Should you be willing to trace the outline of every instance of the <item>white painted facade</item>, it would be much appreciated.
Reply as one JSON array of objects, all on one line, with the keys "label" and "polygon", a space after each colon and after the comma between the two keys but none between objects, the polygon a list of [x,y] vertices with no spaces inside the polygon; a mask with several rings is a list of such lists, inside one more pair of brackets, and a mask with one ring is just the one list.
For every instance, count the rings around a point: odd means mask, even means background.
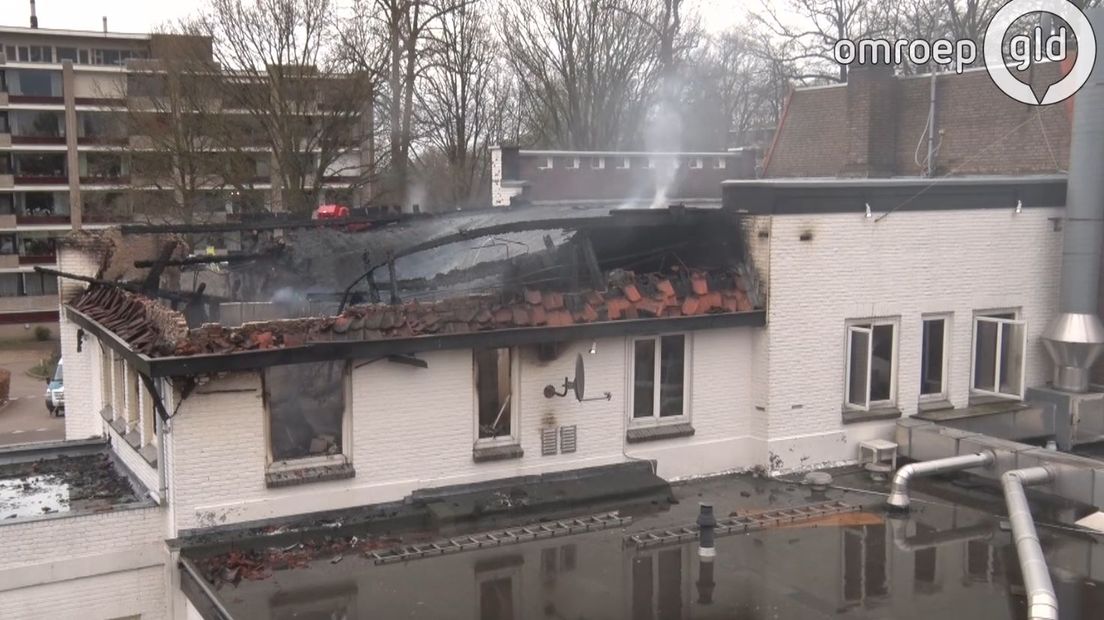
[{"label": "white painted facade", "polygon": [[[266,413],[259,372],[241,372],[213,378],[184,399],[173,393],[166,404],[175,415],[163,439],[166,503],[150,510],[160,515],[146,545],[195,529],[399,500],[413,490],[647,459],[655,460],[658,474],[669,480],[761,466],[779,472],[856,459],[859,440],[891,437],[894,419],[843,424],[847,323],[858,319],[885,318],[896,322],[896,406],[904,417],[918,412],[922,316],[932,313],[948,315],[947,399],[957,408],[970,402],[974,315],[989,310],[1014,310],[1027,326],[1025,384],[1042,384],[1049,366],[1038,336],[1055,312],[1062,236],[1049,220],[1061,216],[1061,209],[1033,208],[1017,213],[1010,209],[902,211],[877,222],[861,213],[755,217],[752,253],[770,289],[767,326],[720,329],[686,334],[686,409],[693,436],[629,443],[632,337],[600,339],[590,355],[591,341],[566,343],[553,361],[540,361],[533,347],[517,349],[516,377],[517,437],[523,456],[479,463],[472,458],[477,411],[472,350],[450,350],[421,354],[428,369],[386,362],[350,361],[347,456],[356,472],[352,478],[276,488],[267,487]],[[88,335],[77,353],[75,326],[62,319],[62,344],[66,363],[67,437],[109,436],[114,450],[156,496],[162,474],[100,416],[105,405],[129,410],[127,399],[105,393],[105,383],[99,344]],[[38,616],[43,595],[60,587],[47,558],[12,559],[0,557],[0,572],[33,568],[42,579],[15,591],[0,592],[0,617]],[[544,398],[543,386],[562,384],[580,352],[585,359],[587,396],[611,392],[611,399],[578,402],[573,398]],[[576,425],[576,453],[541,455],[541,429]],[[165,563],[156,605],[172,618],[186,617],[186,606]],[[94,272],[95,260],[75,249],[62,253],[62,269]],[[152,419],[152,405],[139,389],[133,428],[142,435]],[[154,573],[151,565],[124,570],[135,581]],[[69,539],[42,529],[25,535]],[[13,528],[0,523],[0,547]],[[80,579],[122,579],[117,572]],[[161,617],[149,607],[141,617]]]}]

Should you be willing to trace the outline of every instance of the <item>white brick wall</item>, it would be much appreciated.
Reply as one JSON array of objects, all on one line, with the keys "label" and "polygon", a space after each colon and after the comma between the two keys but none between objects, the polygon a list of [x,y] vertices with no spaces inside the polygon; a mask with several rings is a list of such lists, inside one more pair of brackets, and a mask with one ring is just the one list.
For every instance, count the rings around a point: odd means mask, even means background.
[{"label": "white brick wall", "polygon": [[[953,313],[949,361],[949,397],[954,406],[966,406],[970,388],[972,320],[975,311],[1017,307],[1028,325],[1027,386],[1045,381],[1050,366],[1038,337],[1056,310],[1061,235],[1047,219],[1061,215],[1061,209],[1027,209],[1017,215],[1010,204],[1007,209],[896,212],[878,223],[861,213],[775,216],[771,236],[771,296],[769,307],[769,381],[768,450],[780,458],[783,469],[825,461],[855,459],[859,439],[891,433],[892,422],[842,425],[846,319],[900,316],[897,393],[904,416],[917,412],[922,313]],[[802,232],[812,232],[812,241],[798,241]]]},{"label": "white brick wall", "polygon": [[49,562],[96,555],[109,551],[120,551],[138,548],[151,543],[163,542],[166,538],[165,513],[158,507],[146,507],[83,515],[51,518],[19,523],[0,524],[0,570],[32,566]]},{"label": "white brick wall", "polygon": [[[67,439],[81,439],[103,435],[102,422],[97,405],[99,401],[98,361],[99,351],[95,339],[86,336],[81,354],[76,352],[76,335],[78,327],[67,320],[63,310],[60,314],[60,336],[62,357],[64,361],[66,404],[65,426]],[[59,270],[80,275],[94,276],[99,264],[95,255],[85,251],[63,246],[59,253]],[[59,278],[59,296],[62,303],[66,303],[86,288],[86,284],[72,280]]]},{"label": "white brick wall", "polygon": [[[358,474],[353,479],[274,489],[265,487],[264,416],[259,377],[246,372],[209,383],[187,398],[174,419],[169,443],[175,527],[183,529],[401,499],[414,489],[623,462],[627,456],[659,459],[659,474],[669,476],[700,474],[753,464],[748,448],[750,426],[746,412],[751,398],[752,328],[711,331],[692,340],[691,420],[698,432],[693,437],[626,446],[625,437],[628,350],[624,338],[599,340],[596,355],[587,355],[591,341],[568,344],[554,362],[540,362],[532,348],[522,348],[518,401],[520,442],[525,454],[523,458],[479,464],[471,460],[474,437],[474,393],[471,350],[454,350],[425,354],[428,370],[380,361],[354,369],[352,396],[352,460]],[[545,399],[542,388],[573,374],[575,354],[584,354],[588,397],[611,391],[612,399],[580,403],[572,398]],[[578,425],[578,452],[545,457],[540,455],[540,429],[545,426]]]},{"label": "white brick wall", "polygon": [[113,573],[53,583],[0,593],[0,616],[6,620],[24,620],[59,619],[106,620],[135,616],[144,619],[159,619],[167,617],[165,578],[163,567],[150,567],[144,569]]}]

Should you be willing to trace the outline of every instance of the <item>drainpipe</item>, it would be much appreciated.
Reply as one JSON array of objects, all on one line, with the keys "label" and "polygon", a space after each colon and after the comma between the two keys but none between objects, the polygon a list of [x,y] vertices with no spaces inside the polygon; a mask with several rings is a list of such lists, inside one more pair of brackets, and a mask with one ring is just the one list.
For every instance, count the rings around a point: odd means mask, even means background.
[{"label": "drainpipe", "polygon": [[993,537],[993,525],[988,521],[965,527],[919,535],[909,536],[908,532],[909,518],[904,515],[896,515],[890,514],[886,520],[890,527],[895,546],[903,552],[913,552],[953,544],[960,545],[965,542],[971,541],[988,540]]},{"label": "drainpipe", "polygon": [[1043,484],[1053,480],[1053,474],[1043,466],[1009,471],[1002,475],[1001,480],[1012,531],[1028,601],[1028,620],[1058,620],[1058,604],[1053,585],[1024,490],[1025,486]]},{"label": "drainpipe", "polygon": [[909,488],[910,481],[915,477],[923,477],[955,472],[967,469],[992,465],[995,459],[994,454],[988,451],[984,451],[973,454],[956,456],[909,464],[898,469],[892,482],[891,491],[887,503],[890,508],[902,511],[908,511],[910,505]]}]

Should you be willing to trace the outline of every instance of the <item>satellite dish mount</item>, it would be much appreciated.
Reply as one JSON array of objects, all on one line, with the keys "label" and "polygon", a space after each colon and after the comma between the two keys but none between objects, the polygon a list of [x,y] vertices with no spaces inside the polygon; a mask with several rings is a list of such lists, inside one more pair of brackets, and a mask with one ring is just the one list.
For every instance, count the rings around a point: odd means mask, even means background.
[{"label": "satellite dish mount", "polygon": [[550,384],[545,386],[543,393],[546,398],[561,397],[565,397],[568,393],[573,391],[577,401],[581,402],[599,400],[611,400],[612,396],[610,392],[604,392],[603,396],[588,399],[584,397],[585,381],[585,369],[582,355],[578,354],[576,358],[574,379],[564,378],[563,387],[563,391],[559,392],[555,386]]}]

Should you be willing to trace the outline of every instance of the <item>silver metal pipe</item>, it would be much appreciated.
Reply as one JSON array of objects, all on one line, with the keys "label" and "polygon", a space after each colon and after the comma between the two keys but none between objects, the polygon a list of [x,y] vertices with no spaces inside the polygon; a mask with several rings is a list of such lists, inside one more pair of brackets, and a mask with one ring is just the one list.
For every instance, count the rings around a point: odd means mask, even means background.
[{"label": "silver metal pipe", "polygon": [[[1096,63],[1087,82],[1076,95],[1070,151],[1060,280],[1059,315],[1053,319],[1042,335],[1043,342],[1055,365],[1053,384],[1059,390],[1081,393],[1088,391],[1090,368],[1104,349],[1104,326],[1098,317],[1099,291],[1101,257],[1104,250],[1104,175],[1100,175],[1100,163],[1104,158],[1104,63]],[[1097,33],[1104,32],[1104,6],[1085,11]],[[1104,52],[1104,37],[1097,36],[1098,55]]]},{"label": "silver metal pipe", "polygon": [[986,540],[992,539],[994,532],[994,525],[988,521],[965,527],[909,536],[908,529],[910,518],[904,515],[889,515],[886,520],[890,527],[895,546],[903,552],[913,552],[948,545],[960,545],[964,542]]},{"label": "silver metal pipe", "polygon": [[991,451],[983,451],[973,454],[956,456],[909,464],[899,468],[893,478],[890,495],[886,503],[892,508],[900,510],[908,510],[910,504],[909,493],[909,484],[914,477],[919,477],[936,475],[991,465],[996,458]]},{"label": "silver metal pipe", "polygon": [[1028,602],[1028,620],[1058,620],[1058,602],[1024,489],[1025,486],[1042,484],[1053,480],[1053,473],[1043,466],[1009,471],[1002,475],[1001,481]]}]

